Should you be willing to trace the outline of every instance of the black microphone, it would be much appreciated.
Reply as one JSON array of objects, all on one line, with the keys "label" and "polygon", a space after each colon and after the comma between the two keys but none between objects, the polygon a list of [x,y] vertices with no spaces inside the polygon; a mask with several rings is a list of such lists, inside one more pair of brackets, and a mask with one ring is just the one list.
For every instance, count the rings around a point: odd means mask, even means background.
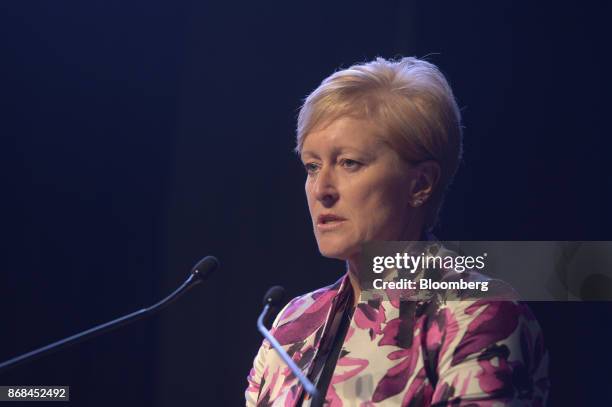
[{"label": "black microphone", "polygon": [[89,329],[32,351],[8,360],[0,364],[0,371],[6,370],[21,364],[38,358],[42,356],[101,334],[110,331],[139,319],[149,316],[166,307],[180,297],[184,292],[208,278],[215,270],[219,268],[219,261],[213,256],[207,256],[199,261],[192,269],[188,277],[182,285],[169,295],[160,301],[151,306]]},{"label": "black microphone", "polygon": [[264,326],[263,322],[271,306],[276,306],[282,303],[284,296],[284,288],[280,286],[272,286],[267,292],[263,299],[264,308],[257,321],[257,325],[258,329],[270,343],[284,361],[286,363],[303,386],[305,390],[314,400],[318,400],[319,396],[318,391],[310,380],[304,376],[301,370],[296,366],[294,362],[278,342]]}]

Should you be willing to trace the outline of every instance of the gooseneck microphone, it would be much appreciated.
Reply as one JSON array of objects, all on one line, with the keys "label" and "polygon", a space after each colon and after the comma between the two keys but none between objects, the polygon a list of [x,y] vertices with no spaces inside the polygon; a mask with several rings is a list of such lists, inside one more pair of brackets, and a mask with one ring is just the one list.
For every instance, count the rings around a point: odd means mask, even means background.
[{"label": "gooseneck microphone", "polygon": [[187,279],[172,293],[160,301],[151,306],[94,327],[24,354],[13,358],[4,362],[0,363],[0,371],[6,370],[26,362],[31,361],[45,355],[63,348],[83,341],[145,317],[152,315],[164,308],[173,302],[189,289],[208,278],[215,270],[219,268],[219,261],[213,256],[207,256],[199,261],[192,269]]},{"label": "gooseneck microphone", "polygon": [[271,306],[276,306],[282,303],[284,296],[284,288],[280,286],[273,286],[267,291],[263,301],[264,308],[257,321],[257,325],[258,329],[270,343],[301,383],[307,393],[312,397],[313,401],[319,399],[319,393],[313,384],[308,378],[304,376],[302,372],[264,325],[263,322]]}]

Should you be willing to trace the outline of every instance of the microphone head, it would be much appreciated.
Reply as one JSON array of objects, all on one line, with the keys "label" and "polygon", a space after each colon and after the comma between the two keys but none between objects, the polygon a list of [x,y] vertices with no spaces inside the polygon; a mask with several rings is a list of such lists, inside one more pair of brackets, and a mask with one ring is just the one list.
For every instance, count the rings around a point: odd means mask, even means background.
[{"label": "microphone head", "polygon": [[277,306],[277,305],[281,304],[284,298],[285,292],[284,288],[281,286],[272,286],[266,293],[263,300],[263,305]]},{"label": "microphone head", "polygon": [[217,258],[213,256],[206,256],[197,263],[191,270],[191,274],[198,279],[202,281],[209,277],[211,273],[215,271],[219,268],[220,264]]}]

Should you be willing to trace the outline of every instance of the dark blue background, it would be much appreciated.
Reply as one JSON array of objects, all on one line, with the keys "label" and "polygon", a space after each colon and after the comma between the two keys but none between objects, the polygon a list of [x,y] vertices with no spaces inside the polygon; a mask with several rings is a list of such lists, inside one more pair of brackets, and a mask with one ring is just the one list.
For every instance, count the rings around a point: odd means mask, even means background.
[{"label": "dark blue background", "polygon": [[[220,257],[222,270],[162,314],[0,375],[0,385],[71,385],[72,406],[140,405],[227,406],[242,405],[245,379],[261,340],[255,326],[262,296],[270,285],[283,284],[291,297],[335,281],[343,272],[343,264],[320,257],[313,237],[303,191],[304,172],[293,154],[295,120],[301,100],[335,69],[378,56],[426,56],[446,73],[465,116],[465,160],[450,191],[437,236],[447,240],[610,240],[610,106],[608,6],[578,2],[397,2],[288,2],[2,1],[0,5],[0,157],[3,165],[1,202],[0,361],[152,303],[180,284],[194,261],[208,253]],[[533,303],[551,354],[551,405],[610,405],[611,332],[609,328],[610,303]]]}]

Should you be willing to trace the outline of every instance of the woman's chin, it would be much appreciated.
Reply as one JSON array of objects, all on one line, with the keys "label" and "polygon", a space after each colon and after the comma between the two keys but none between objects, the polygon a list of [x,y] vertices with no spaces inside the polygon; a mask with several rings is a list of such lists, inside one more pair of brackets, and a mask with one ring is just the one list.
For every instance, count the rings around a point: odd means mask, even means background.
[{"label": "woman's chin", "polygon": [[359,247],[353,246],[334,245],[324,244],[319,244],[319,250],[322,256],[326,257],[345,261],[353,257],[359,253]]}]

